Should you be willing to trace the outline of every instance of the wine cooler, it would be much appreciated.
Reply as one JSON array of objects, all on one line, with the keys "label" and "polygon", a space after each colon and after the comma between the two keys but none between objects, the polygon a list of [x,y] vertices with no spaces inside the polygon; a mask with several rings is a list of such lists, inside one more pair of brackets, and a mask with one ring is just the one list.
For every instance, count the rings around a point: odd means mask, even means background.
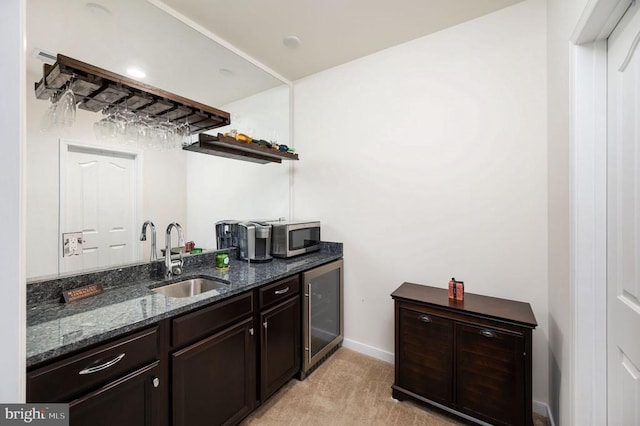
[{"label": "wine cooler", "polygon": [[339,259],[306,272],[302,274],[303,282],[303,343],[302,347],[303,355],[301,378],[305,377],[341,346],[343,340],[344,330],[343,305],[343,260]]}]

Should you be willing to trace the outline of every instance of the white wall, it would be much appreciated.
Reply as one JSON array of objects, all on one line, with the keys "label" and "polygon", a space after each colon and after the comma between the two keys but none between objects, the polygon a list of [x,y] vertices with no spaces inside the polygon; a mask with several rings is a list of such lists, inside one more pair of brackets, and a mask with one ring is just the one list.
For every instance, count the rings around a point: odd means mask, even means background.
[{"label": "white wall", "polygon": [[465,281],[466,291],[530,302],[540,326],[534,332],[534,400],[548,402],[547,174],[546,9],[545,0],[529,0],[481,18],[294,82],[294,122],[296,147],[305,160],[293,166],[294,217],[320,219],[323,223],[323,240],[345,242],[345,332],[348,343],[388,359],[393,351],[393,305],[389,294],[405,280],[444,287],[452,276]]},{"label": "white wall", "polygon": [[0,63],[0,80],[11,83],[5,85],[0,101],[0,127],[3,136],[2,151],[0,158],[0,196],[0,222],[4,226],[0,238],[0,257],[3,263],[2,274],[2,297],[0,297],[0,338],[3,348],[0,353],[0,402],[23,402],[25,398],[25,330],[26,326],[24,243],[22,177],[23,168],[24,110],[24,53],[22,48],[24,36],[24,2],[19,0],[5,0],[0,3],[0,54],[3,59]]},{"label": "white wall", "polygon": [[[33,85],[40,77],[33,75],[27,75],[27,135],[26,150],[27,166],[26,170],[27,224],[26,236],[27,258],[27,274],[29,278],[58,273],[58,204],[59,200],[58,167],[59,138],[90,145],[120,146],[97,141],[92,125],[103,117],[100,113],[94,113],[78,109],[76,121],[72,127],[53,132],[42,132],[42,118],[50,103],[46,101],[36,99],[32,89]],[[185,153],[181,150],[163,151],[145,149],[143,153],[143,184],[142,221],[149,219],[155,223],[158,236],[158,247],[164,246],[164,231],[169,223],[176,221],[186,227],[186,193]],[[150,237],[146,242],[138,242],[143,248],[143,259],[149,259]],[[136,229],[135,234],[139,233],[141,229]]]},{"label": "white wall", "polygon": [[548,222],[549,246],[548,250],[549,268],[549,398],[552,415],[560,425],[572,425],[571,362],[573,354],[574,325],[572,321],[574,311],[573,296],[570,281],[570,173],[571,169],[570,152],[570,74],[571,70],[570,53],[570,37],[588,0],[548,0],[547,18],[548,132]]},{"label": "white wall", "polygon": [[[216,249],[215,226],[216,221],[232,219],[245,220],[276,219],[289,216],[289,161],[284,161],[280,164],[260,164],[195,153],[187,153],[187,188],[188,222],[192,235],[197,235],[196,246],[204,248]],[[274,134],[279,144],[289,144],[289,86],[281,86],[221,107],[222,109],[231,113],[232,126],[217,129],[222,133],[232,128],[258,139],[268,140]]]}]

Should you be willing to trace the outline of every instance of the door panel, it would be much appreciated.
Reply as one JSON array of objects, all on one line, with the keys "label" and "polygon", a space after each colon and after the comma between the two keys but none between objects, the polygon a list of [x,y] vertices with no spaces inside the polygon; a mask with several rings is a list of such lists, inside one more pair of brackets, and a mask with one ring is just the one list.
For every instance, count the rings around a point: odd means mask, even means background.
[{"label": "door panel", "polygon": [[456,364],[457,384],[456,401],[457,409],[495,425],[512,425],[523,424],[524,419],[521,414],[524,410],[525,398],[523,382],[525,359],[524,360],[525,344],[523,336],[470,325],[456,324]]},{"label": "door panel", "polygon": [[255,346],[253,342],[253,318],[249,318],[218,333],[172,354],[172,372],[173,426],[188,426],[233,425],[252,411],[256,393],[256,385]]},{"label": "door panel", "polygon": [[70,424],[77,426],[151,426],[161,424],[159,417],[160,402],[160,390],[154,383],[154,379],[160,377],[159,361],[156,362],[121,379],[105,386],[96,391],[70,403]]},{"label": "door panel", "polygon": [[261,346],[261,398],[263,402],[297,373],[300,368],[300,302],[298,296],[270,309],[261,314],[262,333]]},{"label": "door panel", "polygon": [[640,238],[640,47],[640,15],[638,4],[631,6],[608,40],[608,179],[607,284],[608,291],[607,312],[608,350],[608,424],[640,424],[640,338]]},{"label": "door panel", "polygon": [[69,144],[63,144],[61,167],[60,233],[81,231],[83,235],[83,255],[60,258],[60,271],[65,272],[115,265],[137,260],[136,233],[136,197],[138,189],[137,172],[137,155]]},{"label": "door panel", "polygon": [[400,348],[398,385],[405,389],[448,406],[453,403],[453,324],[450,320],[431,315],[426,315],[419,312],[407,309],[400,309],[399,317]]}]

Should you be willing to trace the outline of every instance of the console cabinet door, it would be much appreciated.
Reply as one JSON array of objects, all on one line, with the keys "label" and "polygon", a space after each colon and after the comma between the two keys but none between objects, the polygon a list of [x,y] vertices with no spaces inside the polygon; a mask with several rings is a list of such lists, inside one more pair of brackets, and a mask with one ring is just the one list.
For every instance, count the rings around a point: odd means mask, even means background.
[{"label": "console cabinet door", "polygon": [[159,411],[161,394],[160,386],[166,386],[159,381],[160,374],[159,361],[130,374],[80,398],[73,401],[69,404],[70,424],[76,426],[152,426],[163,424]]},{"label": "console cabinet door", "polygon": [[261,313],[261,400],[264,401],[297,373],[300,369],[301,352],[300,347],[300,304],[298,296]]},{"label": "console cabinet door", "polygon": [[457,368],[457,409],[472,416],[496,425],[524,425],[525,400],[524,389],[525,346],[523,336],[483,327],[457,323],[456,328]]},{"label": "console cabinet door", "polygon": [[173,426],[213,426],[227,424],[236,424],[253,409],[256,389],[256,373],[253,319],[249,318],[172,354],[173,418]]},{"label": "console cabinet door", "polygon": [[399,340],[399,364],[396,368],[396,383],[402,388],[447,406],[451,406],[453,401],[453,321],[436,316],[404,308],[399,310],[398,326]]}]

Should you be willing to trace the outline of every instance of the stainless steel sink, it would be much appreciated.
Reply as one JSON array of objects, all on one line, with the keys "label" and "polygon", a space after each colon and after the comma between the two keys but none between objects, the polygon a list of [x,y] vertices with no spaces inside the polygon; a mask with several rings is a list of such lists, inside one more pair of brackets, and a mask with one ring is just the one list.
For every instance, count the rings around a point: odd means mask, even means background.
[{"label": "stainless steel sink", "polygon": [[202,293],[215,291],[218,295],[220,289],[224,289],[230,284],[227,282],[205,278],[195,278],[174,283],[159,287],[151,288],[154,292],[170,297],[174,297],[178,298],[195,296]]}]

